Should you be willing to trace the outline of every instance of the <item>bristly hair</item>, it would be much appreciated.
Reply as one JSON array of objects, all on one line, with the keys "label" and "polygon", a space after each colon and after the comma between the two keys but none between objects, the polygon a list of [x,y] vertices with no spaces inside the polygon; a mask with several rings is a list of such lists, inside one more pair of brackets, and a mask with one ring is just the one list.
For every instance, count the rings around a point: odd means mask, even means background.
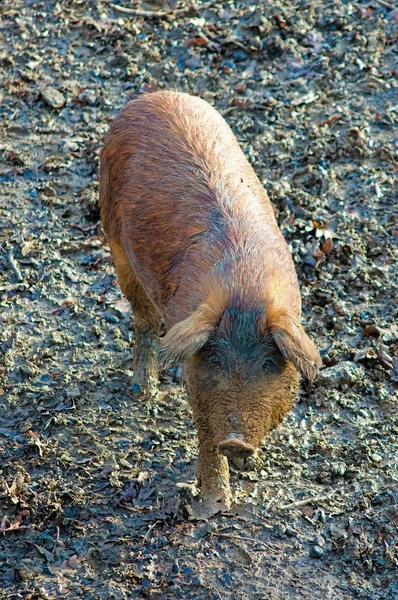
[{"label": "bristly hair", "polygon": [[240,376],[248,380],[256,377],[260,369],[269,374],[276,374],[281,371],[286,361],[270,333],[264,333],[261,323],[263,316],[263,307],[253,307],[246,309],[237,301],[229,306],[223,314],[219,323],[200,352],[210,369],[216,369],[222,371],[227,377]]}]

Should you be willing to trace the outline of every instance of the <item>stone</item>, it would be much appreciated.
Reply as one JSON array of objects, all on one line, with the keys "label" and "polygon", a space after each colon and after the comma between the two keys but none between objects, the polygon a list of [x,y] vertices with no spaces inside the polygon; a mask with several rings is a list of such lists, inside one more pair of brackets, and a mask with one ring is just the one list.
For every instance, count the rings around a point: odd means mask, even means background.
[{"label": "stone", "polygon": [[62,93],[50,86],[49,86],[41,90],[41,95],[43,99],[47,104],[53,108],[58,109],[62,108],[65,103],[65,99]]},{"label": "stone", "polygon": [[342,361],[336,365],[320,371],[316,380],[316,384],[324,386],[338,386],[344,384],[353,384],[362,379],[365,372],[362,366],[350,361]]}]

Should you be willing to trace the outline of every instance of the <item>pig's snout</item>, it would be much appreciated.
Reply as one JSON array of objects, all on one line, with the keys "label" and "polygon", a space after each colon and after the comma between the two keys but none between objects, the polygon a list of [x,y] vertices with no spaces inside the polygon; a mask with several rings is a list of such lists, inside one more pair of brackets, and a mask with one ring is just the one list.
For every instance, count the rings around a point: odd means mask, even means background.
[{"label": "pig's snout", "polygon": [[245,459],[254,454],[255,449],[252,445],[247,442],[242,434],[234,433],[230,433],[226,439],[222,441],[218,444],[218,448],[221,454],[229,458],[238,458]]}]

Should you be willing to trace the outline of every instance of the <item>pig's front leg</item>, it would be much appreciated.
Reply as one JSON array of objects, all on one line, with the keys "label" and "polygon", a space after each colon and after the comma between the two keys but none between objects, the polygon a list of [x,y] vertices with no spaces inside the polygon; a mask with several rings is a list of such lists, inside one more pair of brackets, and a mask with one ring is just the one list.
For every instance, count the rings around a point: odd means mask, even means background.
[{"label": "pig's front leg", "polygon": [[157,356],[158,338],[160,326],[160,317],[154,324],[135,316],[135,354],[134,367],[133,392],[138,393],[144,393],[150,397],[156,391],[158,382],[157,371]]},{"label": "pig's front leg", "polygon": [[201,415],[195,415],[195,420],[197,429],[199,445],[198,465],[197,478],[203,500],[223,504],[229,509],[231,502],[231,494],[229,482],[229,472],[228,459],[221,454],[213,440],[206,418]]}]

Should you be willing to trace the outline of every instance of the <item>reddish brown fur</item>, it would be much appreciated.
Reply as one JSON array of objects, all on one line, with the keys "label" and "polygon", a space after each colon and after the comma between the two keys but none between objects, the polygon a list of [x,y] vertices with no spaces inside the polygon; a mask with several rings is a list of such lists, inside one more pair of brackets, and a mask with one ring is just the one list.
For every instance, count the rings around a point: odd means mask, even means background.
[{"label": "reddish brown fur", "polygon": [[[297,278],[289,250],[277,226],[271,205],[252,168],[245,158],[233,133],[218,112],[197,97],[171,92],[160,92],[142,96],[127,105],[113,123],[101,154],[100,204],[103,224],[113,255],[121,287],[132,304],[136,331],[136,380],[142,388],[156,380],[156,343],[162,316],[169,331],[161,342],[159,357],[161,368],[180,362],[185,362],[189,397],[199,435],[199,479],[204,497],[229,501],[228,464],[218,449],[230,454],[236,444],[236,454],[258,446],[267,431],[280,422],[293,403],[298,384],[297,368],[305,377],[314,378],[320,363],[319,355],[300,325],[301,303]],[[229,362],[221,357],[229,339],[233,353],[231,363],[237,367],[227,376]],[[273,365],[268,372],[260,365],[263,351]],[[236,442],[226,439],[236,434]]]}]

